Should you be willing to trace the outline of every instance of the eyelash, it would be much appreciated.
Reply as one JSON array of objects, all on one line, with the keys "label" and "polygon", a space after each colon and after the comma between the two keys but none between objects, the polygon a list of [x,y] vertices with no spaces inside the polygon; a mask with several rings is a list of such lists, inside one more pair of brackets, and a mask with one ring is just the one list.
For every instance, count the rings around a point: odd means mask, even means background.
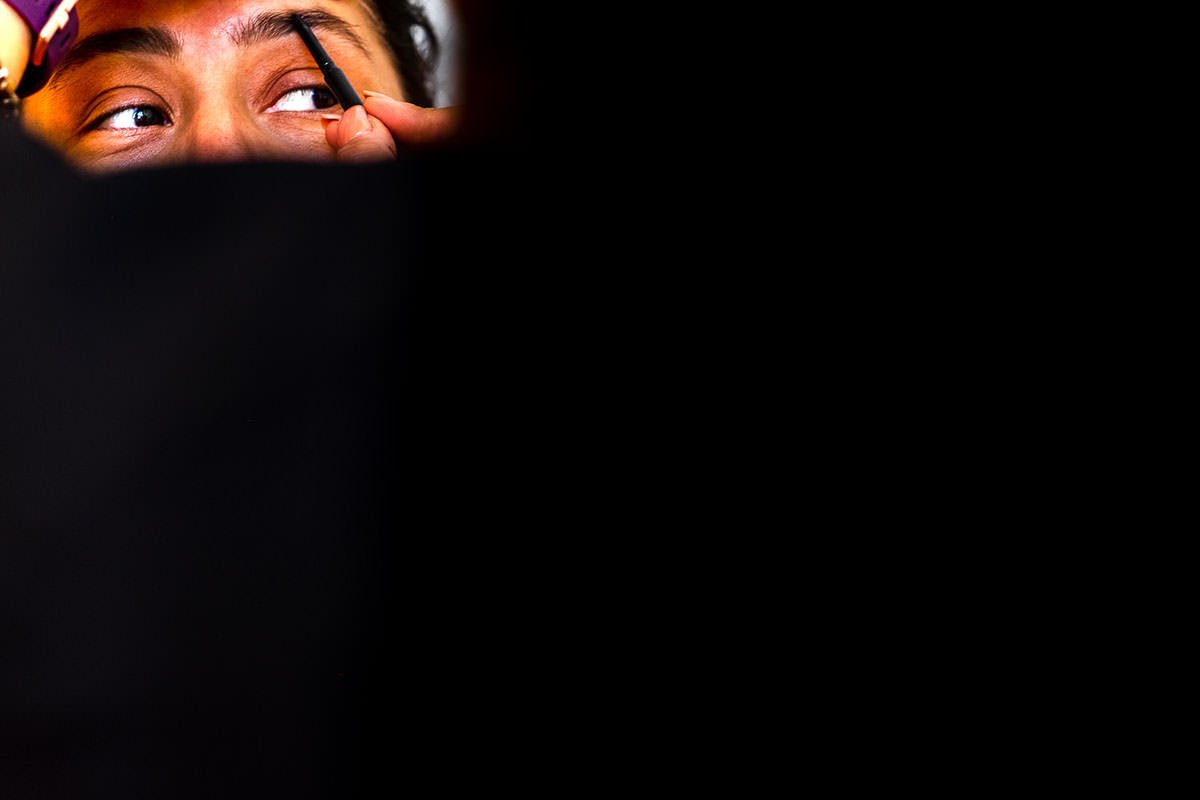
[{"label": "eyelash", "polygon": [[170,114],[164,109],[157,105],[150,103],[137,103],[123,106],[106,113],[87,126],[87,131],[96,130],[102,127],[105,123],[123,113],[143,109],[149,109],[158,113],[164,118],[164,125],[144,126],[139,127],[169,127],[174,124]]},{"label": "eyelash", "polygon": [[[123,113],[140,109],[150,109],[160,114],[164,120],[164,124],[139,127],[171,127],[174,123],[172,116],[166,109],[153,103],[136,103],[125,105],[105,113],[86,126],[86,132],[98,130],[108,121]],[[305,91],[322,92],[328,94],[334,102],[322,108],[332,107],[338,103],[332,92],[326,84],[322,83],[294,87],[280,93],[271,104],[271,108],[277,105],[289,94]],[[298,112],[293,111],[288,113],[316,113],[302,111]],[[324,110],[318,107],[317,111]]]},{"label": "eyelash", "polygon": [[337,105],[337,100],[331,89],[324,83],[299,86],[287,90],[278,95],[269,107],[273,108],[281,103],[283,99],[290,95],[302,92],[319,92],[325,94],[331,102],[327,105],[316,108],[314,112],[302,111],[289,113],[313,113]]}]

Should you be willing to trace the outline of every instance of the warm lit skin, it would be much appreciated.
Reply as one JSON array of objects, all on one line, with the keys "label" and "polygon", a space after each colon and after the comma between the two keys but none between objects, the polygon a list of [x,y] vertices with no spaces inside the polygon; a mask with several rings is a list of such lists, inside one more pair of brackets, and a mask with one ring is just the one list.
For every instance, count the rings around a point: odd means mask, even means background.
[{"label": "warm lit skin", "polygon": [[405,139],[405,126],[441,134],[450,117],[377,96],[366,100],[368,115],[360,109],[338,124],[321,118],[343,112],[324,88],[323,77],[297,35],[260,35],[251,43],[236,44],[236,33],[263,12],[323,11],[348,23],[359,42],[332,27],[315,27],[318,38],[360,93],[371,90],[402,100],[401,82],[369,11],[356,0],[125,0],[80,4],[82,45],[89,37],[139,27],[164,29],[179,46],[178,52],[129,52],[101,54],[59,74],[50,86],[25,101],[24,120],[29,128],[81,167],[99,171],[190,161],[223,161],[256,159],[318,160],[335,158],[349,142],[378,159],[396,151],[392,138]]}]

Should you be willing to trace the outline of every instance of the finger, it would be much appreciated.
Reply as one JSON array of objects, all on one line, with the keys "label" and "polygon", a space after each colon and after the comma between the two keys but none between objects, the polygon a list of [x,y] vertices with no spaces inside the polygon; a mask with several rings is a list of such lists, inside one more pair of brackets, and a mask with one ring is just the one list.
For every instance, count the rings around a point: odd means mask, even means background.
[{"label": "finger", "polygon": [[432,109],[397,100],[378,92],[364,91],[364,103],[369,114],[383,122],[399,142],[406,144],[430,144],[446,140],[455,132],[459,119],[459,109],[454,107]]},{"label": "finger", "polygon": [[324,114],[321,118],[326,138],[329,145],[336,151],[338,139],[338,131],[341,115]]},{"label": "finger", "polygon": [[370,116],[362,106],[353,106],[338,119],[330,115],[324,115],[322,119],[327,140],[336,152],[339,160],[352,161],[371,161],[390,160],[396,157],[396,144],[390,132],[384,124]]}]

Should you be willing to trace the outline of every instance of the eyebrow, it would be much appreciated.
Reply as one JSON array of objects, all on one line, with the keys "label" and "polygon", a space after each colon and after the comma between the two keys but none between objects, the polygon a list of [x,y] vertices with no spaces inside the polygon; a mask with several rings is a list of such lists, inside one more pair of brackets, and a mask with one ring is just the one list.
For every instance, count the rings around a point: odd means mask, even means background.
[{"label": "eyebrow", "polygon": [[365,54],[370,55],[364,41],[355,31],[355,26],[338,16],[321,10],[309,10],[305,11],[263,12],[237,24],[230,32],[230,37],[235,44],[244,48],[270,40],[297,35],[297,31],[292,21],[292,17],[295,13],[314,30],[323,30],[343,37]]},{"label": "eyebrow", "polygon": [[182,43],[167,29],[156,27],[117,29],[89,36],[79,41],[68,53],[55,71],[53,83],[58,83],[71,71],[103,55],[116,54],[148,54],[176,58],[182,52]]},{"label": "eyebrow", "polygon": [[[60,82],[70,72],[101,56],[132,54],[156,55],[174,59],[179,57],[183,49],[182,41],[171,30],[161,27],[140,27],[114,30],[85,37],[71,49],[55,71],[51,86]],[[353,25],[338,16],[318,10],[295,12],[262,12],[238,23],[229,30],[229,38],[240,49],[297,34],[290,18],[297,12],[310,27],[340,36],[369,56],[365,42],[355,31]]]}]

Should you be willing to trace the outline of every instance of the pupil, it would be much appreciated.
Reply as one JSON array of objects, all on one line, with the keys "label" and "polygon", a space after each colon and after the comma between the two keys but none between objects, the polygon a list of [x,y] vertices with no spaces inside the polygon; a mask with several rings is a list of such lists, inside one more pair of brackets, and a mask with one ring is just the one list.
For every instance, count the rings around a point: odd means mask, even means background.
[{"label": "pupil", "polygon": [[155,110],[145,107],[135,109],[134,116],[134,120],[135,126],[140,127],[152,126],[159,124],[159,116]]},{"label": "pupil", "polygon": [[329,89],[315,89],[313,94],[314,106],[319,109],[323,108],[327,108],[337,104],[337,100]]}]

